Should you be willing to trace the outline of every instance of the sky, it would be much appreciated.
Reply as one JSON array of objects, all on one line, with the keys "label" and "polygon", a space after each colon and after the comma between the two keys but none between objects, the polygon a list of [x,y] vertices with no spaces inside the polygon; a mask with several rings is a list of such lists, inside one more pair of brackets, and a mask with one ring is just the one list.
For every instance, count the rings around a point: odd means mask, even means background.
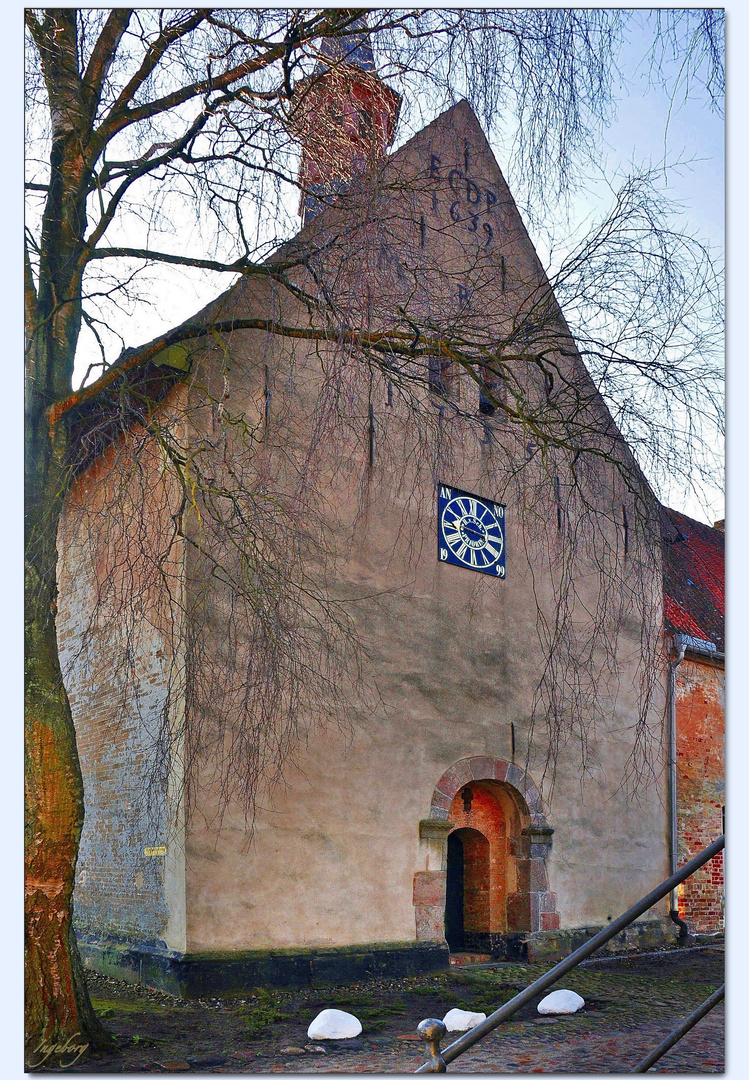
[{"label": "sky", "polygon": [[626,96],[620,101],[617,117],[605,136],[610,165],[625,164],[629,161],[687,160],[692,163],[680,170],[680,177],[671,177],[670,184],[675,198],[685,203],[690,223],[719,248],[724,244],[724,119],[710,108],[707,96],[696,91],[684,101],[673,104],[663,88],[649,87],[647,69],[638,60],[647,44],[645,31],[635,37],[622,55],[622,66],[628,73],[628,85],[622,89]]},{"label": "sky", "polygon": [[[627,85],[623,86],[615,120],[605,134],[606,172],[610,174],[633,164],[683,161],[684,165],[668,172],[667,189],[672,198],[683,206],[683,222],[690,230],[698,233],[718,253],[725,252],[725,120],[710,107],[706,95],[697,92],[673,105],[664,89],[648,86],[647,68],[640,62],[647,45],[647,30],[640,35],[635,35],[621,58],[620,66],[627,74]],[[708,505],[689,495],[673,507],[695,518],[710,523],[725,517],[724,477],[719,475],[708,497]],[[578,200],[578,212],[582,215],[597,208],[595,199]]]}]

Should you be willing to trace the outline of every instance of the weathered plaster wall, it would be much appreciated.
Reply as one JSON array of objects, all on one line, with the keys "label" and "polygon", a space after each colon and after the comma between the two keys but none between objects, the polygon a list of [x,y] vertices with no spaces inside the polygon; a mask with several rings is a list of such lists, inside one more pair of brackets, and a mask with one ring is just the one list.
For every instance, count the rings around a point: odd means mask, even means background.
[{"label": "weathered plaster wall", "polygon": [[[677,668],[677,758],[678,848],[679,866],[683,864],[723,833],[723,808],[725,804],[724,761],[724,670],[723,665],[686,658]],[[723,856],[722,852],[679,888],[679,912],[694,933],[716,933],[724,928],[724,891]]]},{"label": "weathered plaster wall", "polygon": [[[80,736],[89,807],[77,901],[82,922],[94,932],[120,931],[187,951],[414,942],[439,932],[440,881],[444,844],[419,830],[431,813],[436,785],[457,762],[473,757],[515,762],[540,791],[553,845],[528,842],[516,856],[529,880],[515,883],[538,927],[556,912],[563,928],[603,924],[667,875],[665,800],[660,776],[633,801],[624,794],[637,724],[641,640],[637,598],[622,596],[617,674],[598,681],[599,722],[587,734],[585,771],[579,742],[567,732],[560,745],[552,797],[542,731],[528,751],[534,694],[544,662],[537,611],[554,623],[553,579],[565,557],[551,480],[501,417],[453,435],[449,409],[425,396],[419,407],[435,417],[430,446],[420,442],[407,406],[390,396],[385,380],[347,369],[327,389],[361,405],[342,425],[322,393],[335,349],[253,332],[235,332],[227,343],[213,343],[193,359],[192,418],[199,424],[198,396],[204,391],[249,422],[255,456],[251,481],[267,490],[290,490],[309,468],[309,513],[325,519],[330,557],[323,568],[313,547],[305,570],[346,604],[364,648],[365,670],[377,691],[351,697],[347,711],[319,725],[300,719],[298,750],[270,794],[262,793],[251,844],[242,807],[223,804],[213,783],[198,784],[186,834],[183,899],[179,849],[146,824],[131,797],[142,782],[148,747],[142,723],[166,705],[167,626],[157,617],[142,628],[136,659],[138,695],[118,699],[109,688],[117,673],[117,649],[100,637],[103,671],[84,652],[70,683]],[[351,324],[377,326],[377,314],[408,302],[467,333],[489,334],[507,327],[524,296],[538,293],[540,268],[506,186],[467,107],[460,106],[442,126],[431,125],[398,156],[386,232],[366,229],[326,255],[329,279]],[[499,581],[437,560],[436,481],[440,480],[506,504],[507,579]],[[201,642],[185,707],[188,730],[196,723],[195,701],[206,682],[225,669],[232,693],[242,696],[249,643],[226,629],[230,602],[220,584],[187,568],[185,587],[191,605],[202,592]],[[216,310],[307,326],[308,314],[268,281],[250,280],[213,305]],[[92,575],[68,548],[61,641],[69,659],[81,638]],[[574,538],[578,629],[600,603],[600,583],[583,535]],[[604,467],[591,488],[602,511],[596,526],[615,539],[624,489]],[[145,845],[164,843],[175,853],[171,869],[141,856]],[[451,393],[479,409],[476,386],[452,373]],[[507,461],[524,462],[523,485],[509,484]],[[572,359],[558,355],[559,369],[586,386]],[[312,464],[304,457],[313,435],[316,445],[330,448]],[[542,857],[534,847],[544,847],[547,880],[530,882]],[[206,754],[199,779],[210,777],[215,764]],[[304,235],[330,227],[322,214]],[[531,369],[528,394],[544,393]],[[656,730],[662,713],[656,701],[650,719]],[[209,701],[200,717],[210,737]],[[593,398],[589,414],[607,418]],[[633,537],[628,559],[639,554]]]},{"label": "weathered plaster wall", "polygon": [[[315,510],[323,509],[339,552],[333,589],[347,600],[366,650],[366,668],[376,680],[379,701],[349,708],[350,731],[321,728],[303,731],[299,753],[256,816],[254,840],[248,848],[245,820],[239,808],[228,806],[219,834],[209,824],[220,816],[219,799],[204,787],[187,835],[187,941],[189,950],[308,946],[417,940],[416,892],[440,884],[421,875],[440,870],[437,841],[420,839],[419,822],[428,817],[436,782],[457,760],[474,756],[511,760],[511,725],[515,726],[515,758],[540,788],[545,765],[542,749],[527,755],[532,700],[543,661],[536,619],[537,605],[554,621],[549,571],[557,541],[536,544],[520,521],[529,514],[506,487],[491,441],[479,425],[435,467],[414,442],[409,414],[388,403],[385,381],[376,381],[371,400],[376,426],[373,464],[367,467],[366,404],[358,431],[329,430],[332,449],[317,478]],[[624,794],[638,718],[636,683],[641,663],[641,628],[636,607],[623,602],[617,677],[597,686],[602,718],[587,740],[585,770],[574,738],[560,748],[552,801],[543,806],[554,837],[547,863],[549,894],[554,892],[562,928],[605,924],[668,875],[665,804],[661,774],[633,800]],[[459,110],[447,129],[428,128],[398,161],[403,175],[427,175],[430,187],[401,208],[400,234],[418,248],[421,211],[431,230],[427,298],[443,313],[459,309],[465,273],[471,273],[473,311],[482,325],[508,308],[494,255],[467,249],[484,223],[502,239],[507,280],[527,289],[539,270],[506,188],[477,128]],[[235,335],[226,369],[233,402],[262,415],[264,371],[270,372],[274,423],[265,441],[282,440],[286,462],[308,442],[311,419],[318,418],[321,367],[313,351],[249,332]],[[438,479],[506,503],[508,577],[503,581],[440,563],[437,559],[435,485]],[[410,272],[395,248],[378,247],[380,262],[338,268],[338,297],[351,282],[352,303],[400,303]],[[255,281],[221,301],[222,312],[267,313],[293,326],[301,311]],[[579,618],[599,604],[598,581],[582,555],[578,565]],[[449,207],[454,200],[481,200],[482,216],[475,231],[468,216],[451,232]],[[601,470],[597,486],[603,511],[622,496],[610,473]],[[540,519],[554,520],[553,492],[550,483],[536,509]],[[650,719],[657,737],[663,701],[656,701]],[[215,595],[216,647],[220,647],[220,599]],[[442,215],[434,226],[427,216],[435,202]],[[455,393],[476,393],[468,379]],[[654,576],[651,590],[660,597],[661,581]],[[628,558],[638,557],[633,539]],[[496,203],[480,193],[492,189]]]},{"label": "weathered plaster wall", "polygon": [[[332,732],[315,732],[268,809],[257,816],[254,846],[244,854],[244,821],[227,816],[221,839],[194,823],[188,845],[188,940],[192,948],[325,944],[414,939],[413,878],[417,872],[437,869],[420,850],[418,822],[428,816],[433,790],[440,776],[458,759],[471,755],[510,758],[510,722],[515,723],[518,758],[525,754],[536,654],[529,646],[534,630],[521,577],[514,569],[506,582],[470,582],[467,571],[442,566],[427,556],[415,568],[416,582],[411,590],[401,576],[403,594],[369,607],[360,620],[384,704],[376,713],[355,715],[352,740]],[[549,865],[549,888],[555,892],[563,926],[589,925],[616,915],[667,875],[664,811],[658,789],[649,791],[640,805],[628,803],[619,789],[631,745],[614,724],[592,748],[602,763],[590,782],[581,781],[579,759],[573,751],[561,756],[549,822],[555,829]],[[392,563],[360,583],[370,591],[393,589],[398,565]],[[386,502],[375,507],[378,524],[388,529]],[[632,720],[621,704],[614,718],[624,725]]]}]

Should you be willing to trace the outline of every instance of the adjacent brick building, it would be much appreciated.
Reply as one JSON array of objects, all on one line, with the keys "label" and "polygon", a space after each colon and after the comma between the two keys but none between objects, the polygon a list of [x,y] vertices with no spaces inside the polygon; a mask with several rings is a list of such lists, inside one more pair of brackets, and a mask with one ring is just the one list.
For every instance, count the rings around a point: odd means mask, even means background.
[{"label": "adjacent brick building", "polygon": [[[725,784],[724,744],[725,740],[725,623],[724,522],[712,527],[669,509],[668,516],[674,529],[664,547],[664,590],[665,628],[674,643],[674,655],[684,655],[676,670],[678,862],[680,866],[724,832]],[[724,925],[724,895],[723,852],[679,888],[678,911],[693,934],[721,932]]]}]

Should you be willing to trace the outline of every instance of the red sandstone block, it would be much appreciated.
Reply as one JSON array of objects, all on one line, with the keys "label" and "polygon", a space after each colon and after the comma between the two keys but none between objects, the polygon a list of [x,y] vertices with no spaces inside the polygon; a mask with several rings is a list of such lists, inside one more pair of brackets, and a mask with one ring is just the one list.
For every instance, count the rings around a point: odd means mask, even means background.
[{"label": "red sandstone block", "polygon": [[505,761],[495,761],[494,764],[493,776],[495,780],[502,782],[506,780],[507,771],[509,767],[509,763]]},{"label": "red sandstone block", "polygon": [[424,940],[439,941],[444,939],[444,905],[437,905],[429,906],[425,905],[416,907],[415,911],[416,931],[417,940]]},{"label": "red sandstone block", "polygon": [[530,925],[531,919],[531,913],[530,896],[526,892],[525,894],[513,894],[508,897],[507,914],[508,932],[517,932],[525,929]]},{"label": "red sandstone block", "polygon": [[449,796],[442,793],[438,790],[436,790],[432,798],[431,805],[445,810],[449,810],[452,801]]},{"label": "red sandstone block", "polygon": [[415,905],[437,905],[445,903],[446,875],[445,871],[422,871],[414,874],[413,885],[413,901]]},{"label": "red sandstone block", "polygon": [[466,758],[460,760],[453,765],[451,771],[457,779],[458,783],[458,787],[461,787],[473,779],[470,761],[471,759]]},{"label": "red sandstone block", "polygon": [[473,779],[472,773],[469,765],[467,759],[463,759],[448,769],[440,780],[436,790],[452,798],[460,788]]},{"label": "red sandstone block", "polygon": [[541,930],[555,930],[560,928],[560,917],[558,913],[554,912],[555,913],[541,913],[540,918],[540,926]]},{"label": "red sandstone block", "polygon": [[548,882],[545,862],[541,860],[533,859],[530,862],[530,891],[545,892],[548,886]]},{"label": "red sandstone block", "polygon": [[473,779],[477,780],[494,778],[494,759],[486,756],[477,756],[469,759]]},{"label": "red sandstone block", "polygon": [[554,913],[556,909],[556,894],[552,892],[542,892],[540,898],[540,910],[542,915]]}]

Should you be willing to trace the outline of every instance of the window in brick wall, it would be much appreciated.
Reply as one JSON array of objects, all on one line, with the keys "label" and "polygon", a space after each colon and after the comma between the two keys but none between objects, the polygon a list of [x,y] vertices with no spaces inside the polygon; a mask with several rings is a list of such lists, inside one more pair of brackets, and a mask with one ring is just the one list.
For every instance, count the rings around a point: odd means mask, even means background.
[{"label": "window in brick wall", "polygon": [[479,387],[479,403],[478,410],[480,414],[491,416],[497,412],[496,401],[504,402],[505,398],[503,393],[504,383],[490,367],[482,366],[477,370],[481,380]]},{"label": "window in brick wall", "polygon": [[453,400],[459,400],[459,379],[455,365],[451,360],[438,356],[429,356],[428,361],[428,382],[431,390]]}]

